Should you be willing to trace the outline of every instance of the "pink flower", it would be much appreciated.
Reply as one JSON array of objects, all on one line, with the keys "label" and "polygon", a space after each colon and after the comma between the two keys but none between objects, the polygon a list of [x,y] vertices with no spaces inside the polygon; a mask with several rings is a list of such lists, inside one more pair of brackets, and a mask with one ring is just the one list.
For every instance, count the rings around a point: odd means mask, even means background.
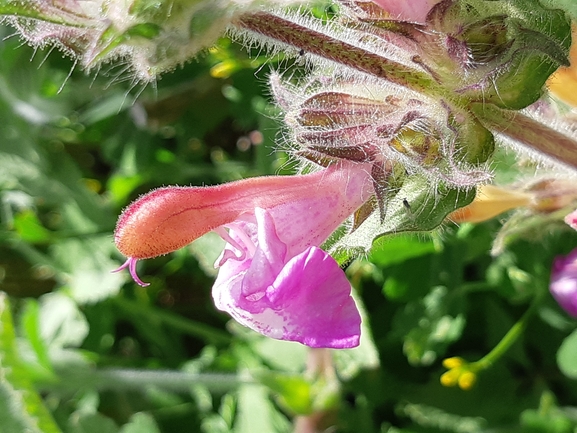
[{"label": "pink flower", "polygon": [[550,290],[553,296],[562,308],[573,317],[577,317],[577,248],[566,256],[560,256],[555,259],[553,264],[551,277]]},{"label": "pink flower", "polygon": [[266,177],[249,179],[212,187],[172,187],[159,189],[142,197],[126,209],[119,219],[115,235],[117,248],[129,258],[122,268],[129,267],[136,282],[142,284],[135,272],[136,260],[168,253],[184,246],[208,231],[214,230],[228,242],[216,265],[220,270],[213,288],[213,295],[217,308],[227,312],[240,323],[273,338],[300,342],[312,347],[348,348],[359,344],[360,316],[350,295],[350,284],[334,259],[318,247],[373,193],[369,164],[341,163],[308,175]]},{"label": "pink flower", "polygon": [[439,3],[440,0],[373,0],[373,2],[377,4],[389,13],[390,17],[394,19],[398,19],[404,21],[423,23],[426,21],[427,14],[436,3]]}]

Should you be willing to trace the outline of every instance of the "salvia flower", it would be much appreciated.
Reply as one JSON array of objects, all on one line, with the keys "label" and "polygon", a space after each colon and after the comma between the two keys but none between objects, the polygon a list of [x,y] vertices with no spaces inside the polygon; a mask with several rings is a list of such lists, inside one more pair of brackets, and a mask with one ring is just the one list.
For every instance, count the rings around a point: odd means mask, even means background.
[{"label": "salvia flower", "polygon": [[555,258],[552,269],[550,288],[551,293],[562,308],[573,317],[577,317],[577,248],[568,255]]},{"label": "salvia flower", "polygon": [[129,267],[136,282],[142,284],[135,271],[136,260],[165,254],[182,247],[212,229],[228,242],[216,264],[220,271],[212,291],[216,306],[244,325],[273,338],[300,342],[312,347],[348,348],[359,344],[360,316],[350,295],[350,284],[334,259],[319,247],[343,222],[373,194],[370,166],[366,164],[339,163],[317,172],[305,175],[253,178],[211,187],[171,187],[158,189],[142,197],[126,209],[119,219],[115,235],[116,247],[129,258],[122,268]]}]

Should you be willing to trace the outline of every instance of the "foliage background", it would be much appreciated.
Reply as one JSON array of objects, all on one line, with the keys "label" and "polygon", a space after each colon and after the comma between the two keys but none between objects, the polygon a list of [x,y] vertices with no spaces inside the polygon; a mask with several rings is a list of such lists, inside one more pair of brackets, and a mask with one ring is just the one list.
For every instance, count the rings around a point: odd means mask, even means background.
[{"label": "foliage background", "polygon": [[[400,236],[378,241],[370,257],[351,263],[347,270],[365,314],[363,339],[360,348],[333,353],[339,384],[312,379],[304,374],[307,349],[297,344],[268,340],[239,327],[213,308],[210,290],[215,273],[211,265],[219,251],[218,240],[207,236],[175,254],[140,263],[140,277],[152,283],[147,289],[135,285],[125,273],[111,274],[123,261],[111,242],[115,221],[122,208],[139,195],[159,186],[214,184],[256,175],[293,172],[293,163],[274,144],[280,129],[277,110],[269,102],[265,80],[271,68],[299,68],[281,57],[270,60],[248,54],[224,38],[215,49],[145,88],[133,83],[118,64],[87,77],[62,55],[22,47],[10,28],[1,30],[0,52],[0,300],[0,432],[140,433],[173,432],[287,432],[296,413],[324,412],[325,424],[340,432],[577,432],[577,324],[563,313],[547,293],[552,257],[569,252],[577,243],[577,235],[562,224],[550,223],[543,217],[518,213],[520,231],[507,236],[505,252],[493,258],[489,253],[502,222],[496,220],[477,225],[446,225],[436,233]],[[540,302],[519,339],[491,368],[480,373],[476,385],[468,391],[441,386],[442,359],[459,355],[472,362],[490,352],[536,299]],[[501,154],[496,165],[498,179],[514,179],[520,176],[509,155]]]}]

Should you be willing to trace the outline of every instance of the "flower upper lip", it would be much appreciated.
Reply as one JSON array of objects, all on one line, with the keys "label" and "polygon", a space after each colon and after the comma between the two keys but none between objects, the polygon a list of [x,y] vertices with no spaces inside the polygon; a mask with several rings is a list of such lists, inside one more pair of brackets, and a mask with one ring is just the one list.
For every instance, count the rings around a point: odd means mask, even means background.
[{"label": "flower upper lip", "polygon": [[[115,232],[115,242],[120,252],[126,256],[136,259],[150,258],[169,253],[183,247],[204,234],[216,228],[235,221],[244,213],[252,214],[257,206],[266,209],[288,203],[292,203],[315,192],[329,198],[339,193],[338,188],[346,187],[348,182],[362,182],[363,187],[355,191],[354,203],[360,202],[357,207],[369,198],[373,189],[368,181],[370,168],[366,164],[338,163],[324,170],[305,175],[252,178],[210,187],[170,187],[157,189],[143,196],[126,209],[120,217]],[[342,215],[341,222],[357,208],[355,207],[346,215]]]}]

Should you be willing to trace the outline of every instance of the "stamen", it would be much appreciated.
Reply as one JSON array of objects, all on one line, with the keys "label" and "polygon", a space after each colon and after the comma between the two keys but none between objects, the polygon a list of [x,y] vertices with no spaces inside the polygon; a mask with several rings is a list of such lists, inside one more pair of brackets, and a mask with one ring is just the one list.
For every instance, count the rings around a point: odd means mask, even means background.
[{"label": "stamen", "polygon": [[115,270],[111,271],[113,273],[119,272],[127,268],[129,269],[129,272],[133,280],[139,285],[143,287],[149,286],[151,283],[146,283],[141,280],[138,276],[136,270],[136,266],[138,259],[130,257],[125,261],[125,263]]},{"label": "stamen", "polygon": [[225,225],[228,229],[233,231],[241,240],[251,256],[255,256],[254,255],[256,251],[256,247],[252,240],[245,231],[241,228],[237,227],[233,225]]},{"label": "stamen", "polygon": [[[235,248],[239,252],[239,256],[235,254],[234,258],[237,260],[245,260],[246,256],[245,246],[238,242],[230,236],[229,232],[226,231],[225,226],[222,226],[212,230],[216,233],[224,240]],[[219,267],[229,258],[233,258],[225,253],[219,263]]]}]

